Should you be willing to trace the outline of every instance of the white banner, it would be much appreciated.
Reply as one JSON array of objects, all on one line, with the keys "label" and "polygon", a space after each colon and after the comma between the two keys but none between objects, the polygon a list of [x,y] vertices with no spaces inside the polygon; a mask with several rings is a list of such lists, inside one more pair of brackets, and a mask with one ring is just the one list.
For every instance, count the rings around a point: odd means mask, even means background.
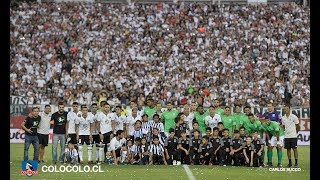
[{"label": "white banner", "polygon": [[310,131],[299,131],[298,135],[297,139],[298,137],[298,145],[310,145]]},{"label": "white banner", "polygon": [[[25,134],[24,130],[20,129],[10,129],[10,143],[24,143],[25,139]],[[49,135],[49,144],[53,143],[52,142],[52,134],[53,130],[51,129],[50,128]]]}]

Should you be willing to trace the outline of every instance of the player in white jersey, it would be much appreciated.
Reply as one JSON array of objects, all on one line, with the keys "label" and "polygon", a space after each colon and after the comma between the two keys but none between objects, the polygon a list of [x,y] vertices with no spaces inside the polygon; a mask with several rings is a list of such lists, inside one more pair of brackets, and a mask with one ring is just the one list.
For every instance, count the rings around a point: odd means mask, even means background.
[{"label": "player in white jersey", "polygon": [[115,126],[114,115],[110,110],[110,105],[107,103],[103,103],[102,110],[96,117],[96,126],[100,137],[100,141],[103,143],[99,143],[100,148],[99,149],[99,164],[102,163],[104,157],[107,151],[107,147],[108,148],[106,145],[110,143],[110,139],[112,139]]},{"label": "player in white jersey", "polygon": [[102,144],[101,140],[100,142],[99,132],[96,126],[97,122],[96,118],[98,117],[99,113],[101,113],[98,109],[97,103],[92,103],[91,108],[91,112],[88,113],[92,116],[93,116],[93,122],[94,120],[93,124],[94,124],[92,135],[93,136],[93,140],[92,144],[95,145],[96,153],[95,157],[96,163],[99,163],[99,151],[100,143]]},{"label": "player in white jersey", "polygon": [[70,142],[74,144],[76,149],[78,149],[77,145],[76,134],[75,126],[75,122],[79,115],[77,114],[81,111],[78,110],[78,106],[79,106],[78,102],[73,102],[72,106],[73,110],[69,112],[68,112],[67,116],[68,124],[67,131],[66,133],[69,140],[66,141],[66,149],[68,148],[67,146],[68,142]]},{"label": "player in white jersey", "polygon": [[78,143],[78,151],[80,163],[81,165],[83,162],[83,146],[84,142],[87,146],[88,154],[88,164],[92,164],[92,145],[93,137],[92,139],[93,125],[93,116],[88,114],[88,108],[86,105],[82,105],[81,108],[81,112],[82,112],[78,118],[77,118],[75,123],[76,131],[76,136]]},{"label": "player in white jersey", "polygon": [[148,116],[149,115],[146,114],[142,115],[142,126],[141,124],[142,129],[143,129],[145,130],[147,134],[146,138],[148,143],[150,143],[150,139],[149,138],[152,132],[150,129],[150,122],[152,121],[148,121]]},{"label": "player in white jersey", "polygon": [[132,114],[128,116],[127,117],[127,123],[128,125],[127,134],[130,138],[131,139],[134,141],[133,133],[135,129],[135,124],[137,120],[140,120],[141,122],[142,119],[140,115],[139,117],[137,113],[138,109],[136,107],[132,109]]},{"label": "player in white jersey", "polygon": [[194,113],[191,113],[190,111],[190,107],[189,105],[185,105],[184,108],[183,113],[185,116],[184,122],[188,125],[188,129],[186,130],[187,134],[188,137],[189,135],[191,132],[191,131],[193,128]]},{"label": "player in white jersey", "polygon": [[41,116],[41,120],[39,123],[37,131],[38,135],[39,143],[39,160],[38,158],[39,163],[44,163],[43,156],[44,156],[45,148],[48,144],[49,137],[50,123],[52,114],[50,113],[51,109],[50,105],[45,105],[44,111],[39,113],[40,118]]},{"label": "player in white jersey", "polygon": [[127,133],[126,133],[128,128],[127,125],[127,119],[125,115],[121,114],[122,109],[120,105],[117,105],[115,109],[114,118],[115,124],[115,128],[114,133],[115,135],[115,132],[119,130],[123,130],[125,135],[126,138]]},{"label": "player in white jersey", "polygon": [[123,145],[121,141],[123,139],[124,135],[124,131],[123,130],[119,130],[116,132],[116,136],[112,138],[112,140],[110,142],[110,148],[112,153],[113,161],[115,165],[118,165],[119,162],[118,162],[121,155],[121,153],[122,145]]},{"label": "player in white jersey", "polygon": [[293,149],[295,161],[295,163],[294,167],[297,168],[298,166],[298,160],[297,141],[297,137],[298,133],[296,133],[300,130],[299,121],[299,120],[297,116],[291,113],[290,106],[288,103],[284,108],[285,115],[281,117],[282,123],[282,127],[284,127],[285,136],[284,143],[284,148],[287,149],[287,154],[288,160],[289,162],[288,167],[291,167],[292,166],[291,155],[291,149]]},{"label": "player in white jersey", "polygon": [[221,117],[219,114],[216,114],[214,108],[210,108],[210,113],[209,115],[205,117],[205,123],[206,127],[210,127],[211,129],[211,133],[213,133],[213,129],[214,127],[218,127],[218,123],[221,122],[222,122]]},{"label": "player in white jersey", "polygon": [[126,115],[127,117],[132,116],[132,112],[134,108],[137,108],[137,103],[136,105],[135,101],[130,101],[130,106],[126,108]]}]

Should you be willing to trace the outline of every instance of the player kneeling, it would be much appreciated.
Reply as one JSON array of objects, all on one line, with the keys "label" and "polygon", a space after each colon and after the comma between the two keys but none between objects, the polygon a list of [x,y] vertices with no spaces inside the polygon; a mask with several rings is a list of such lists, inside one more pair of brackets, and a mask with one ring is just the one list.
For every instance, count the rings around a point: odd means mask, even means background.
[{"label": "player kneeling", "polygon": [[162,145],[160,144],[159,143],[159,139],[160,138],[156,137],[153,139],[153,143],[150,147],[150,150],[149,165],[155,164],[153,165],[159,164],[157,165],[163,164],[167,165],[167,163],[165,159],[164,153],[164,149]]},{"label": "player kneeling", "polygon": [[211,142],[209,142],[209,138],[207,136],[203,136],[202,139],[202,143],[200,144],[198,152],[200,153],[200,164],[205,165],[212,165],[211,160],[211,159],[213,152],[213,148]]}]

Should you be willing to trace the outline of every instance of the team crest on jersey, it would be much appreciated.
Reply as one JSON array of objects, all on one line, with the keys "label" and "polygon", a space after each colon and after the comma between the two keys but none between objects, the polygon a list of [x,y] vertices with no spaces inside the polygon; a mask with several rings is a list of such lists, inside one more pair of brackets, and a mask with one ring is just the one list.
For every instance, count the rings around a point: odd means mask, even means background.
[{"label": "team crest on jersey", "polygon": [[219,142],[219,139],[216,139],[216,142]]},{"label": "team crest on jersey", "polygon": [[272,117],[275,117],[275,114],[272,114]]},{"label": "team crest on jersey", "polygon": [[261,144],[259,143],[261,142],[257,141],[258,144]]}]

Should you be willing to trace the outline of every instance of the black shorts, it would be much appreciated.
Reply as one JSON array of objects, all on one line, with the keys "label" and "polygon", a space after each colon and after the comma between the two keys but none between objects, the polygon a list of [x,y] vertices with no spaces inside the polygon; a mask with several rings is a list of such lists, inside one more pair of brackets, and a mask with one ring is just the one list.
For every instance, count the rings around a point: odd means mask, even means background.
[{"label": "black shorts", "polygon": [[49,135],[47,134],[38,134],[39,144],[39,145],[46,146],[48,145]]},{"label": "black shorts", "polygon": [[93,135],[93,143],[92,144],[94,144],[94,143],[99,144],[101,140],[100,141],[100,137],[99,134],[95,134],[97,135]]},{"label": "black shorts", "polygon": [[79,135],[79,144],[84,145],[82,144],[86,143],[86,145],[90,145],[91,144],[90,141],[89,135]]},{"label": "black shorts", "polygon": [[284,141],[284,148],[287,149],[292,149],[290,148],[294,149],[297,148],[297,138],[285,138]]},{"label": "black shorts", "polygon": [[120,151],[121,153],[121,148],[119,148],[115,150],[116,156],[116,157],[120,157],[121,155]]},{"label": "black shorts", "polygon": [[112,133],[112,131],[108,132],[103,134],[104,138],[103,143],[106,144],[110,143],[110,136]]},{"label": "black shorts", "polygon": [[72,139],[68,142],[71,142],[73,144],[77,144],[76,135],[77,134],[68,134],[68,136]]}]

